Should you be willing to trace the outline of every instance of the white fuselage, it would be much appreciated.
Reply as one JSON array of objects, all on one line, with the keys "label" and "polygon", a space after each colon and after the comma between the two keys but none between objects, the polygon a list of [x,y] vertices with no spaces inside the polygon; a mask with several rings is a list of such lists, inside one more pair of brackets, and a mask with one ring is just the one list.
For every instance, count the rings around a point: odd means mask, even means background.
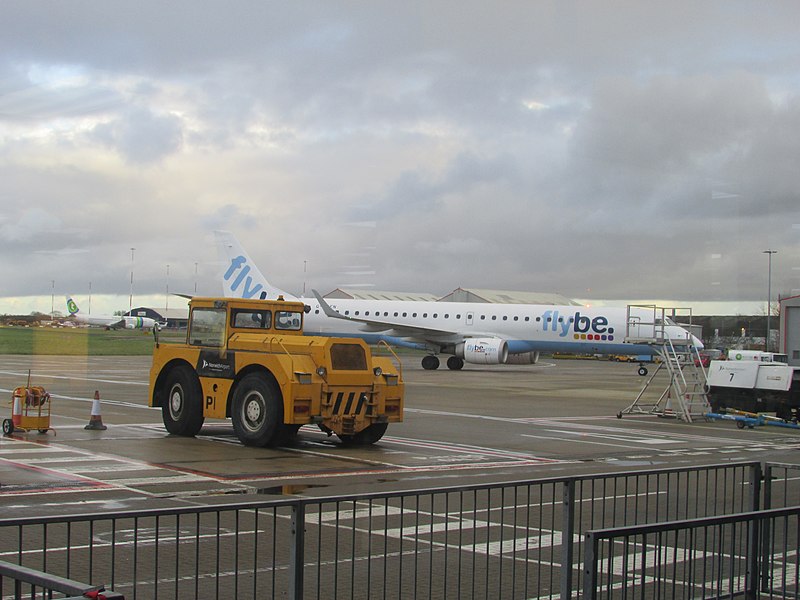
[{"label": "white fuselage", "polygon": [[[392,344],[424,349],[433,354],[450,354],[467,362],[487,364],[535,362],[539,352],[562,352],[586,354],[654,355],[658,350],[646,340],[670,338],[675,344],[690,344],[702,349],[702,343],[671,321],[656,325],[655,311],[631,308],[630,319],[626,308],[592,308],[573,306],[378,300],[356,299],[326,300],[315,293],[315,299],[296,298],[269,283],[233,235],[228,232],[215,232],[223,263],[222,282],[225,297],[294,299],[303,301],[311,309],[305,316],[304,331],[311,335],[350,336],[362,338],[371,344],[383,340]],[[457,361],[449,368],[460,368]]]},{"label": "white fuselage", "polygon": [[99,327],[133,329],[151,329],[156,326],[156,320],[146,317],[126,316],[88,315],[77,313],[72,315],[77,322],[85,324],[92,327]]},{"label": "white fuselage", "polygon": [[411,345],[424,346],[457,344],[465,338],[499,338],[507,341],[509,354],[528,352],[567,352],[591,354],[656,354],[653,346],[642,343],[626,343],[626,335],[636,339],[665,336],[678,344],[688,342],[701,349],[703,344],[678,325],[666,323],[653,326],[654,318],[646,309],[631,311],[631,327],[627,327],[627,308],[591,308],[572,306],[415,301],[391,301],[351,299],[330,300],[330,306],[345,317],[371,321],[367,323],[327,317],[317,300],[303,299],[311,309],[305,318],[305,331],[310,334],[357,336],[373,342],[383,339],[392,342],[406,340]]}]

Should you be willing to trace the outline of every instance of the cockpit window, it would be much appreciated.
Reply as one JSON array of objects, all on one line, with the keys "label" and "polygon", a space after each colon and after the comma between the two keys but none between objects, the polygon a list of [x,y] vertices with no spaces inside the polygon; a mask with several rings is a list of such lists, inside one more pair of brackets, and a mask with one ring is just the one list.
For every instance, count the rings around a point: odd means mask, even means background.
[{"label": "cockpit window", "polygon": [[191,319],[189,326],[189,337],[191,345],[202,346],[212,346],[217,347],[222,346],[225,334],[225,327],[226,311],[223,309],[196,308],[192,310]]},{"label": "cockpit window", "polygon": [[281,330],[286,330],[299,331],[302,327],[302,313],[291,311],[276,311],[275,316],[275,328]]},{"label": "cockpit window", "polygon": [[233,309],[231,317],[233,328],[264,329],[269,329],[271,325],[271,311],[267,310],[237,309]]}]

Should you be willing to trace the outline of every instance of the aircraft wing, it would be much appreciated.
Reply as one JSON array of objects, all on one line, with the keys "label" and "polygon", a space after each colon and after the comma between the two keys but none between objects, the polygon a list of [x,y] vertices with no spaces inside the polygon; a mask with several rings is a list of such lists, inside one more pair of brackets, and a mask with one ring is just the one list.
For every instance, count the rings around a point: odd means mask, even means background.
[{"label": "aircraft wing", "polygon": [[113,328],[120,328],[120,327],[124,328],[125,326],[125,321],[124,317],[122,317],[118,320],[107,324],[106,327]]},{"label": "aircraft wing", "polygon": [[391,330],[388,334],[397,337],[407,337],[434,341],[444,339],[451,342],[454,336],[463,337],[458,331],[454,330],[416,326],[407,326],[393,321],[347,316],[338,312],[327,303],[316,290],[311,290],[327,317],[362,323],[368,326],[370,330],[375,332]]}]

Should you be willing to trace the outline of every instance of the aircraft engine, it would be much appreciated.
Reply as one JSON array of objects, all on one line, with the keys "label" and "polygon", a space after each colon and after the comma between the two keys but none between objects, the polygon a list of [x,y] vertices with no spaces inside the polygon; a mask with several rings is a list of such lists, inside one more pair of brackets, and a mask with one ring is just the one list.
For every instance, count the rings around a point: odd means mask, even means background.
[{"label": "aircraft engine", "polygon": [[508,348],[505,340],[497,338],[469,338],[462,342],[456,345],[455,352],[456,356],[463,358],[466,362],[476,364],[505,364],[508,358]]},{"label": "aircraft engine", "polygon": [[509,354],[507,359],[506,364],[535,364],[538,362],[540,353],[538,352],[522,352],[524,353]]}]

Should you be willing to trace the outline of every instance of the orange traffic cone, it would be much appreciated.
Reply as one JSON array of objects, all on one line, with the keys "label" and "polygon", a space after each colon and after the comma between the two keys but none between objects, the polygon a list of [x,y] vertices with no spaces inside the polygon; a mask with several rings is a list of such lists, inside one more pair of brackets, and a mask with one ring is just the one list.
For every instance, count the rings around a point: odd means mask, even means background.
[{"label": "orange traffic cone", "polygon": [[99,391],[95,390],[94,397],[92,404],[90,419],[89,423],[83,428],[86,430],[106,430],[107,428],[102,422]]},{"label": "orange traffic cone", "polygon": [[13,397],[12,422],[15,427],[19,427],[21,423],[22,410],[21,407],[21,398],[16,389]]}]

